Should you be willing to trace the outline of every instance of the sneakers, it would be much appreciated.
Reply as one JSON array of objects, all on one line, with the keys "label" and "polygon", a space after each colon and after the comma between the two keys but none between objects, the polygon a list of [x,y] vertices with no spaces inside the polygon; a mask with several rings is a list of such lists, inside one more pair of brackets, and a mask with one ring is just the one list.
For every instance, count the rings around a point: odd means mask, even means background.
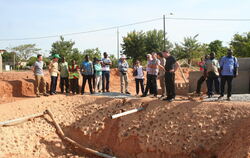
[{"label": "sneakers", "polygon": [[127,91],[126,94],[131,94],[131,93]]},{"label": "sneakers", "polygon": [[40,97],[39,93],[38,95],[37,93],[36,97]]},{"label": "sneakers", "polygon": [[170,102],[173,102],[174,100],[174,98],[169,98],[167,97],[163,99],[162,100]]},{"label": "sneakers", "polygon": [[44,92],[43,96],[49,96],[49,94],[45,93]]},{"label": "sneakers", "polygon": [[230,96],[229,98],[228,96],[227,101],[231,101],[232,100]]}]

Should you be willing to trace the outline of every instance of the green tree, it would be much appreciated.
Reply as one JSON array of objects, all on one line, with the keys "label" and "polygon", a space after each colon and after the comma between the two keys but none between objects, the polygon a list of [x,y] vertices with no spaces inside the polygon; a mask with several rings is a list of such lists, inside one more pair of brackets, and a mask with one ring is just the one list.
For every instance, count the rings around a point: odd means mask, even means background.
[{"label": "green tree", "polygon": [[16,62],[20,61],[19,55],[18,57],[16,52],[10,52],[6,51],[8,52],[4,52],[2,55],[3,62],[13,62],[15,57],[15,62],[18,63]]},{"label": "green tree", "polygon": [[80,64],[84,58],[83,54],[76,48],[74,48],[73,47],[72,52],[70,55],[68,60],[67,61],[70,65],[72,62],[72,60],[75,60],[77,64]]},{"label": "green tree", "polygon": [[[146,49],[147,53],[158,52],[160,52],[164,50],[164,34],[163,30],[159,30],[159,31],[155,29],[154,30],[146,32],[146,36],[145,41]],[[167,38],[166,40],[166,50],[170,50],[173,46],[169,40]]]},{"label": "green tree", "polygon": [[218,58],[223,56],[226,55],[227,49],[227,47],[225,47],[222,45],[222,41],[218,40],[215,40],[211,42],[208,44],[208,51],[210,52],[214,52]]},{"label": "green tree", "polygon": [[93,49],[88,49],[84,50],[83,55],[83,56],[88,55],[92,61],[94,58],[94,57],[99,58],[101,58],[101,51],[97,48]]},{"label": "green tree", "polygon": [[18,57],[22,60],[27,61],[29,58],[30,57],[35,54],[38,54],[41,49],[37,48],[36,49],[36,44],[23,44],[25,45],[20,45],[16,47],[11,48],[11,50],[17,52]]},{"label": "green tree", "polygon": [[29,58],[27,62],[27,66],[31,66],[34,65],[35,61],[36,63],[37,57],[32,56],[32,57]]},{"label": "green tree", "polygon": [[231,40],[230,44],[233,50],[235,55],[239,57],[250,57],[250,32],[246,33],[245,33],[241,35],[239,34],[235,34],[233,37],[232,42]]},{"label": "green tree", "polygon": [[62,36],[60,36],[60,40],[53,43],[52,46],[50,53],[51,55],[58,54],[62,57],[65,57],[66,60],[70,60],[71,55],[73,52],[73,47],[75,43],[76,42],[70,41],[72,40],[67,41],[66,42]]},{"label": "green tree", "polygon": [[145,33],[141,32],[143,31],[138,32],[134,31],[129,33],[128,33],[126,37],[123,37],[123,42],[122,47],[123,53],[129,57],[133,58],[134,60],[138,59],[141,60],[145,59],[146,54],[147,54],[146,50],[145,39]]},{"label": "green tree", "polygon": [[[132,58],[133,62],[134,61],[137,59],[141,60],[142,61],[147,59],[145,57],[147,53],[158,52],[160,52],[164,50],[164,32],[161,30],[150,30],[152,31],[147,31],[145,34],[143,31],[137,32],[135,31],[128,33],[126,37],[123,37],[123,42],[122,47],[123,53]],[[171,49],[173,46],[166,38],[166,49]]]},{"label": "green tree", "polygon": [[178,60],[182,59],[186,59],[188,60],[188,64],[192,64],[192,60],[199,57],[203,56],[206,51],[206,49],[205,45],[201,45],[196,38],[198,37],[198,34],[192,37],[185,37],[183,42],[180,44],[175,43],[175,46],[172,52],[172,53]]}]

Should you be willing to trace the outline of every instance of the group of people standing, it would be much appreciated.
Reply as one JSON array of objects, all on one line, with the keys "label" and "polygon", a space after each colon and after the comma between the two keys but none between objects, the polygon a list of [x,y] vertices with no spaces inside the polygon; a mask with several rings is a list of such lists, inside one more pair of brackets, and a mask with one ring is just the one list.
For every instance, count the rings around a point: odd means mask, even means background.
[{"label": "group of people standing", "polygon": [[224,96],[225,86],[226,82],[228,87],[227,92],[227,100],[231,101],[232,89],[232,84],[233,78],[237,77],[238,76],[238,72],[239,64],[237,58],[233,56],[233,51],[230,49],[228,49],[227,54],[228,55],[224,56],[219,60],[218,61],[215,57],[215,53],[211,51],[210,55],[206,55],[204,60],[202,59],[203,60],[199,63],[200,67],[200,70],[203,71],[203,74],[197,82],[197,86],[196,93],[199,94],[201,93],[201,86],[204,81],[206,81],[207,85],[207,92],[208,98],[210,98],[215,94],[219,94],[219,95],[218,99],[222,99]]},{"label": "group of people standing", "polygon": [[[112,63],[106,52],[104,52],[102,59],[94,58],[94,62],[90,61],[88,54],[85,56],[85,60],[82,62],[80,66],[77,65],[75,60],[72,60],[70,65],[66,62],[64,57],[61,57],[57,54],[55,54],[51,57],[53,58],[51,62],[48,67],[51,79],[50,88],[49,92],[51,96],[57,93],[56,90],[58,77],[60,77],[60,87],[61,93],[66,92],[67,95],[71,90],[72,94],[79,94],[79,79],[81,74],[83,79],[82,82],[81,94],[83,95],[85,92],[85,88],[86,82],[88,82],[91,95],[95,92],[110,92],[109,89],[110,71],[110,67]],[[37,60],[34,64],[33,71],[35,75],[36,89],[36,94],[39,98],[41,94],[40,91],[40,87],[42,87],[42,91],[44,96],[50,95],[46,93],[46,84],[43,71],[43,59],[42,55],[38,54],[37,56]],[[60,58],[62,62],[58,63],[58,61]]]},{"label": "group of people standing", "polygon": [[[70,91],[74,94],[79,94],[79,85],[78,85],[80,74],[82,75],[82,81],[81,94],[84,95],[86,82],[88,82],[90,93],[92,94],[96,92],[110,92],[109,88],[110,80],[110,67],[112,62],[105,51],[102,59],[95,58],[91,62],[88,55],[86,55],[84,60],[79,67],[73,59],[69,66],[64,57],[60,57],[58,54],[54,54],[51,62],[49,65],[49,70],[51,78],[50,91],[50,95],[56,94],[56,90],[58,77],[60,77],[60,85],[61,93],[66,92],[67,95]],[[179,66],[179,65],[175,58],[171,55],[169,51],[164,51],[162,52],[147,54],[147,62],[146,67],[142,66],[140,61],[136,60],[133,67],[133,76],[135,80],[136,90],[136,95],[139,95],[140,89],[142,94],[141,97],[146,97],[148,93],[154,97],[158,96],[157,80],[159,80],[161,91],[161,98],[170,102],[174,100],[176,95],[175,90],[175,73]],[[237,76],[239,64],[237,58],[233,56],[233,52],[229,48],[227,55],[223,57],[218,61],[215,57],[215,53],[213,52],[205,56],[205,59],[200,62],[200,70],[204,72],[198,81],[196,93],[200,94],[201,90],[201,85],[205,80],[207,84],[207,94],[210,99],[215,93],[220,94],[219,99],[222,99],[224,95],[224,89],[226,81],[228,86],[227,95],[228,100],[231,100],[232,82],[233,78]],[[121,93],[130,94],[128,87],[129,80],[128,75],[129,65],[126,56],[123,54],[118,62],[118,67],[120,78]],[[40,96],[39,87],[41,83],[43,87],[43,95],[48,96],[46,92],[46,86],[43,71],[43,66],[42,55],[37,55],[38,60],[35,62],[33,70],[35,74],[37,96]],[[145,76],[146,78],[146,86],[144,87]],[[59,58],[61,60],[60,65],[58,62]]]},{"label": "group of people standing", "polygon": [[[163,100],[172,101],[175,99],[175,72],[178,68],[179,66],[174,57],[167,51],[162,52],[147,54],[147,63],[146,68],[142,66],[140,61],[136,59],[136,61],[133,68],[133,75],[135,79],[136,89],[136,95],[139,95],[140,88],[141,86],[141,93],[142,93],[141,97],[145,97],[149,94],[148,93],[154,96],[156,98],[158,94],[157,81],[158,78],[160,81],[160,86],[162,91],[161,94],[161,98],[163,98]],[[126,56],[122,55],[120,60],[118,64],[118,68],[120,73],[121,93],[131,94],[128,90],[128,76],[127,72],[129,67],[128,63],[126,60]],[[144,87],[144,72],[146,72],[146,87]]]}]

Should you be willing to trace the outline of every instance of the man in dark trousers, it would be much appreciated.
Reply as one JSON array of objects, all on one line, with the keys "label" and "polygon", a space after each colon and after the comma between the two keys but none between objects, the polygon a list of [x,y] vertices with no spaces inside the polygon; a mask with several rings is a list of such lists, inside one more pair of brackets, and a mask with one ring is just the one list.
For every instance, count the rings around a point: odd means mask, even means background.
[{"label": "man in dark trousers", "polygon": [[233,56],[233,51],[230,49],[228,49],[227,56],[222,57],[221,61],[220,59],[221,78],[221,88],[220,86],[221,93],[218,99],[222,99],[224,97],[224,93],[225,83],[227,82],[228,89],[227,92],[227,100],[230,101],[231,101],[231,97],[232,93],[231,94],[232,88],[232,81],[235,76],[236,78],[238,74],[238,70],[239,64],[237,58]]},{"label": "man in dark trousers", "polygon": [[219,86],[219,75],[220,67],[219,63],[217,59],[215,59],[215,53],[213,52],[211,53],[210,54],[210,58],[206,61],[204,69],[204,76],[207,77],[208,98],[210,98],[214,95],[213,84],[215,88],[215,92],[218,94],[220,93]]},{"label": "man in dark trousers", "polygon": [[102,85],[103,93],[104,93],[106,89],[106,92],[110,92],[109,88],[110,78],[110,67],[112,64],[112,62],[108,56],[108,55],[105,51],[103,54],[104,58],[102,58],[102,63],[101,61],[102,67]]},{"label": "man in dark trousers", "polygon": [[169,51],[163,51],[163,56],[164,56],[166,60],[165,69],[165,82],[167,94],[167,97],[162,100],[165,100],[171,102],[175,99],[176,94],[175,93],[175,73],[176,71],[179,67],[179,65],[175,58],[171,55]]},{"label": "man in dark trousers", "polygon": [[[201,95],[201,87],[203,83],[206,79],[206,76],[205,78],[204,73],[203,74],[199,79],[197,82],[196,94]],[[207,60],[209,59],[209,55],[205,55],[205,59],[204,60],[202,59],[200,63],[199,61],[200,71],[204,72],[204,68],[206,61]]]},{"label": "man in dark trousers", "polygon": [[83,79],[82,84],[81,94],[84,95],[85,91],[85,88],[86,82],[88,79],[89,89],[91,94],[93,94],[92,84],[93,72],[93,65],[91,61],[90,62],[89,57],[87,54],[85,57],[85,61],[83,61],[81,67],[80,71],[82,75]]}]

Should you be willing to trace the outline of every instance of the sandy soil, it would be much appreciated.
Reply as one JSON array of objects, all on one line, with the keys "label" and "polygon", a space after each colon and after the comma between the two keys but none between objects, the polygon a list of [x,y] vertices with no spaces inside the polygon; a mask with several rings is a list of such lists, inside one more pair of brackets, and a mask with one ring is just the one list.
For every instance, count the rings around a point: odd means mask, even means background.
[{"label": "sandy soil", "polygon": [[[99,96],[83,95],[67,96],[60,94],[53,96],[36,98],[34,94],[34,78],[31,72],[23,72],[11,73],[4,73],[0,75],[0,94],[1,98],[0,111],[0,121],[4,121],[42,112],[47,109],[51,110],[55,116],[56,121],[59,123],[66,135],[81,144],[99,151],[122,158],[250,158],[250,102],[218,102],[214,101],[210,102],[204,102],[200,99],[196,99],[192,101],[176,101],[171,103],[148,97],[144,98],[129,98],[123,99]],[[58,137],[49,117],[45,115],[45,117],[40,117],[16,126],[4,127],[0,127],[0,157],[85,157],[83,158],[95,157],[92,155],[88,155],[82,151],[64,142]],[[120,84],[117,70],[112,70],[111,75],[111,91],[120,92]],[[146,110],[112,120],[110,117],[115,114],[143,106]],[[135,87],[131,71],[129,75],[130,81],[130,91],[135,93]],[[177,82],[181,83],[183,80],[180,73],[177,73]],[[48,73],[45,78],[49,81]],[[188,70],[184,71],[187,77]]]},{"label": "sandy soil", "polygon": [[[66,135],[81,144],[103,152],[123,158],[147,158],[151,157],[178,158],[210,158],[214,157],[221,158],[250,158],[250,128],[249,124],[250,120],[250,103],[238,102],[202,102],[178,101],[170,103],[151,98],[117,99],[87,95],[83,96],[78,95],[65,97],[64,95],[57,95],[55,96],[36,98],[17,101],[13,103],[1,104],[0,121],[12,119],[43,111],[49,108],[54,113],[56,121],[58,121]],[[94,157],[90,155],[82,155],[83,151],[76,150],[62,142],[57,136],[49,118],[37,118],[31,121],[16,126],[0,128],[0,157],[71,157],[75,154],[81,154],[78,156],[85,157]],[[146,110],[119,118],[113,120],[109,117],[114,114],[136,108],[141,106],[146,107]]]}]

